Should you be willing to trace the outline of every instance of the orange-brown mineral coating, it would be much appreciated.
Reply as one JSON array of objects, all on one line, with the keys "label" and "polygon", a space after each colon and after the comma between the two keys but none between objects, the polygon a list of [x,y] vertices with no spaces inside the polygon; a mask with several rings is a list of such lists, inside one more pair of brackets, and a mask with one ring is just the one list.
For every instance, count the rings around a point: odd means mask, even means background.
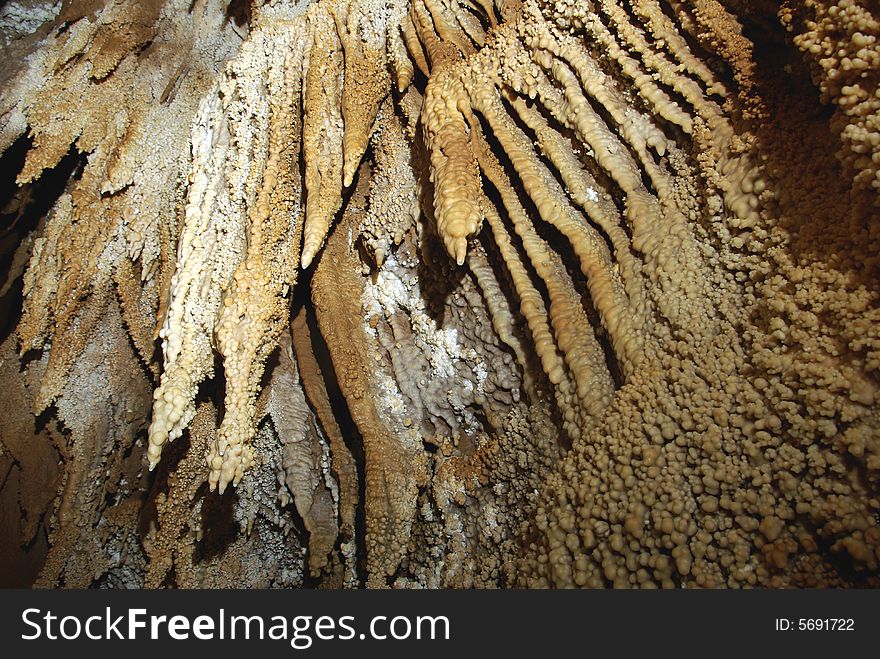
[{"label": "orange-brown mineral coating", "polygon": [[[877,189],[876,18],[865,2],[657,2],[653,0],[313,2],[307,11],[291,2],[253,3],[249,25],[226,19],[223,3],[156,2],[69,2],[53,23],[15,42],[35,54],[11,72],[0,96],[0,144],[5,148],[27,129],[34,137],[18,180],[27,187],[74,146],[88,159],[41,221],[14,227],[20,242],[2,294],[20,277],[25,299],[18,329],[5,340],[0,381],[18,400],[3,427],[1,465],[13,469],[0,487],[2,510],[23,510],[21,540],[46,535],[16,559],[42,566],[40,585],[298,586],[307,578],[329,586],[785,586],[874,585],[880,553],[880,437]],[[42,448],[24,453],[15,433],[42,411],[52,423],[33,438]],[[21,484],[48,459],[42,492]]]},{"label": "orange-brown mineral coating", "polygon": [[[387,577],[392,576],[405,554],[415,509],[417,488],[425,482],[425,458],[419,447],[403,443],[393,436],[376,411],[377,385],[371,378],[372,369],[367,354],[360,301],[363,284],[353,247],[348,240],[348,229],[356,227],[359,220],[356,203],[343,219],[343,223],[330,237],[327,248],[314,275],[312,293],[318,323],[331,356],[339,385],[364,441],[367,530],[366,538],[369,584],[375,587],[383,586]],[[360,180],[359,196],[363,199],[368,182],[365,177]]]}]

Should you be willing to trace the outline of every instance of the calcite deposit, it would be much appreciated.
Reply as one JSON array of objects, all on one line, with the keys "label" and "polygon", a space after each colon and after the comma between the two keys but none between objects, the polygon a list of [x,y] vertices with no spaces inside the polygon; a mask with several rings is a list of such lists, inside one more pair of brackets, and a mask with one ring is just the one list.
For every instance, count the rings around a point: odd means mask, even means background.
[{"label": "calcite deposit", "polygon": [[11,0],[0,4],[0,328],[0,574],[4,585],[55,587],[640,587],[877,587],[880,581],[880,14],[869,0],[250,0]]}]

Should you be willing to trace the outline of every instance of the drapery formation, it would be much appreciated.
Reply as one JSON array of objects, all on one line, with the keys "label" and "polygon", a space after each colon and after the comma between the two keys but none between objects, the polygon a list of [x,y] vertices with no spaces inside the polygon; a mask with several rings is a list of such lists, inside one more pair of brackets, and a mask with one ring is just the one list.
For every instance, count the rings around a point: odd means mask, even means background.
[{"label": "drapery formation", "polygon": [[878,208],[880,25],[866,3],[637,0],[348,0],[223,2],[219,0],[14,0],[0,6],[0,36],[8,65],[0,74],[0,149],[4,154],[1,299],[7,321],[0,348],[3,556],[25,581],[47,586],[550,586],[631,587],[875,585],[880,551],[880,280]]}]

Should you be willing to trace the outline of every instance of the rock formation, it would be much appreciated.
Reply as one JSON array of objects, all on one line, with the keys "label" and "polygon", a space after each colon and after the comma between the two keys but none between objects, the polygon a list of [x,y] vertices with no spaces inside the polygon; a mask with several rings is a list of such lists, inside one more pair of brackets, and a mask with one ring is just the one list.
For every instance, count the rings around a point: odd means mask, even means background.
[{"label": "rock formation", "polygon": [[0,559],[7,584],[58,587],[781,587],[880,586],[880,17],[866,0],[560,0],[9,0],[0,4],[0,213],[0,342]]}]

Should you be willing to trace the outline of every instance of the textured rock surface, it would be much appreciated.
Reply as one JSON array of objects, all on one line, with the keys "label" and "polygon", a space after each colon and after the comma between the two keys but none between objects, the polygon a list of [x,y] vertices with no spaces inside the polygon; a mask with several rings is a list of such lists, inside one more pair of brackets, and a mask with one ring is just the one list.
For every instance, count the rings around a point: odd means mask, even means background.
[{"label": "textured rock surface", "polygon": [[880,17],[859,0],[769,3],[758,0],[395,0],[236,1],[206,0],[12,0],[0,6],[0,142],[2,157],[0,279],[0,558],[9,585],[244,587],[609,587],[877,586],[880,545]]}]

